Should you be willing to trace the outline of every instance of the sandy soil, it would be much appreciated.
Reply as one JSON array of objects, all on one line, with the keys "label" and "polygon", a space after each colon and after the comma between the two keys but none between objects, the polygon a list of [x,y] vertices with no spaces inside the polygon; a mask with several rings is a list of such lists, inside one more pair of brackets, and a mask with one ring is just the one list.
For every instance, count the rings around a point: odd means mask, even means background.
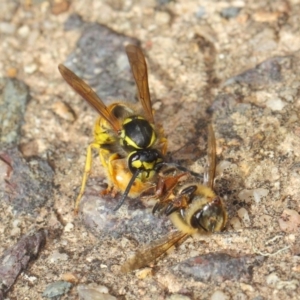
[{"label": "sandy soil", "polygon": [[[37,256],[30,252],[31,263],[25,264],[13,287],[6,294],[7,299],[43,299],[43,293],[55,299],[140,299],[300,299],[300,245],[299,241],[300,211],[300,143],[299,56],[300,42],[300,1],[245,1],[121,0],[53,1],[28,0],[20,2],[2,0],[0,16],[0,108],[0,153],[0,254],[14,246],[24,235],[47,229],[47,240]],[[95,152],[93,169],[78,218],[73,215],[73,206],[80,187],[87,146],[93,139],[92,131],[97,115],[63,80],[57,69],[58,63],[64,63],[90,84],[107,104],[120,100],[135,103],[135,89],[124,49],[125,43],[138,43],[146,54],[149,70],[149,81],[156,121],[162,124],[168,138],[171,156],[192,170],[203,173],[206,159],[206,125],[211,119],[217,139],[217,157],[216,192],[224,198],[230,218],[224,232],[208,236],[197,235],[189,238],[179,247],[154,263],[152,267],[122,275],[119,266],[141,246],[161,238],[174,227],[167,219],[159,219],[137,200],[128,201],[116,214],[103,214],[103,208],[110,209],[116,200],[100,197],[99,193],[105,186],[104,172]],[[188,258],[209,254],[222,253],[207,257],[213,276],[200,280],[194,266],[183,268]],[[236,258],[231,273],[221,277],[222,262]],[[1,292],[6,292],[4,277],[1,273]]]}]

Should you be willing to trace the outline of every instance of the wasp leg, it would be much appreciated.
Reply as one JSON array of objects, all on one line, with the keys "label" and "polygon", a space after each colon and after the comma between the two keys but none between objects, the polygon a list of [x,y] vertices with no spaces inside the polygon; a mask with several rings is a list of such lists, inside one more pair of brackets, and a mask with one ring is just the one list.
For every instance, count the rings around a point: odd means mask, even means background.
[{"label": "wasp leg", "polygon": [[162,149],[161,151],[163,155],[165,155],[167,151],[167,148],[168,142],[166,138],[161,138],[160,142],[161,144],[161,149]]},{"label": "wasp leg", "polygon": [[[101,150],[101,152],[100,156],[102,164],[107,172],[108,184],[108,188],[100,193],[104,195],[110,194],[114,199],[117,194],[119,193],[118,184],[115,179],[116,179],[119,170],[115,170],[115,164],[117,165],[119,164],[115,162],[120,160],[120,156],[116,153],[112,154],[106,150]],[[110,154],[109,155],[109,156],[106,155]]]},{"label": "wasp leg", "polygon": [[176,186],[180,179],[185,176],[189,174],[186,173],[182,173],[180,174],[175,176],[161,177],[159,179],[156,187],[156,191],[154,197],[154,198],[158,199],[157,203],[154,206],[152,211],[153,215],[156,211],[160,211],[164,210],[165,212],[166,207],[170,205],[173,201],[173,195],[172,197],[173,190]]},{"label": "wasp leg", "polygon": [[100,149],[100,144],[96,143],[92,143],[88,146],[87,151],[86,160],[84,172],[80,192],[75,202],[75,206],[74,211],[75,215],[77,215],[79,210],[79,206],[80,202],[85,190],[87,180],[90,174],[92,162],[92,149]]},{"label": "wasp leg", "polygon": [[119,192],[117,188],[116,188],[112,185],[109,183],[107,188],[101,191],[100,194],[104,196],[107,195],[111,195],[112,198],[115,198],[118,193]]},{"label": "wasp leg", "polygon": [[173,199],[171,201],[167,206],[164,211],[164,213],[168,216],[174,212],[177,211],[181,210],[179,209],[184,209],[188,207],[189,201],[188,197],[186,195],[182,195],[178,197],[176,197]]}]

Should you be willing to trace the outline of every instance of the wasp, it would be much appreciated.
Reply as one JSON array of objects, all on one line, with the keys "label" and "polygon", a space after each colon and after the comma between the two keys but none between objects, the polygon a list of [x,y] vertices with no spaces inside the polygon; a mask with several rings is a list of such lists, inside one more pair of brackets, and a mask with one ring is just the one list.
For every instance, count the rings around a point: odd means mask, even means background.
[{"label": "wasp", "polygon": [[103,166],[106,171],[108,182],[108,186],[106,190],[101,193],[105,194],[110,193],[114,196],[119,192],[123,194],[121,199],[117,206],[114,210],[117,210],[123,203],[127,196],[135,198],[145,191],[155,186],[155,177],[158,171],[162,166],[167,149],[167,140],[164,136],[163,128],[159,125],[155,124],[150,95],[148,81],[147,65],[142,50],[138,47],[134,45],[127,45],[125,49],[137,88],[139,101],[142,108],[140,111],[128,103],[117,102],[107,106],[104,103],[91,87],[65,66],[60,64],[58,68],[62,76],[69,85],[99,113],[99,116],[95,123],[94,130],[94,140],[87,148],[86,162],[80,191],[75,203],[75,213],[78,213],[80,201],[84,193],[86,185],[92,166],[92,149],[98,150],[100,159]]},{"label": "wasp", "polygon": [[170,233],[170,234],[140,250],[131,258],[122,265],[121,270],[127,272],[144,267],[163,254],[169,249],[175,245],[183,242],[187,236],[197,233],[207,234],[223,230],[227,221],[227,213],[223,201],[214,191],[214,183],[216,163],[216,145],[214,132],[212,126],[208,125],[208,169],[204,178],[204,184],[200,184],[193,176],[173,167],[172,170],[165,170],[166,176],[161,175],[158,185],[158,192],[156,196],[159,200],[153,208],[153,212],[159,211],[161,213],[168,216],[178,230]]}]

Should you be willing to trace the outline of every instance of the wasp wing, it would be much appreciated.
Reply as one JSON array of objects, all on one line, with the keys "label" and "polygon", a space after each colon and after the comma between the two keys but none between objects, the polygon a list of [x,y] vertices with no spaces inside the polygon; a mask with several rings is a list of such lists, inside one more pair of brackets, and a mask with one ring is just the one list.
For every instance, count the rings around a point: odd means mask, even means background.
[{"label": "wasp wing", "polygon": [[147,120],[152,124],[154,124],[154,120],[150,95],[148,83],[147,67],[144,55],[141,49],[134,45],[126,45],[126,51],[132,71],[135,81],[137,86],[139,99],[142,105],[146,115]]},{"label": "wasp wing", "polygon": [[131,272],[131,271],[145,267],[157,258],[164,254],[166,252],[173,246],[177,244],[182,243],[187,235],[186,233],[178,232],[180,231],[175,231],[164,237],[160,239],[137,251],[133,257],[129,258],[121,267],[121,271],[124,273]]},{"label": "wasp wing", "polygon": [[208,167],[207,172],[205,176],[204,184],[206,185],[213,190],[214,184],[215,175],[216,163],[216,145],[215,136],[213,128],[211,124],[209,124],[208,127],[208,146],[207,153]]},{"label": "wasp wing", "polygon": [[92,88],[74,73],[64,65],[60,64],[58,68],[62,76],[69,85],[84,99],[107,121],[117,133],[121,130],[120,124],[118,120],[114,115],[109,112],[107,108],[103,102],[99,97],[92,89]]}]

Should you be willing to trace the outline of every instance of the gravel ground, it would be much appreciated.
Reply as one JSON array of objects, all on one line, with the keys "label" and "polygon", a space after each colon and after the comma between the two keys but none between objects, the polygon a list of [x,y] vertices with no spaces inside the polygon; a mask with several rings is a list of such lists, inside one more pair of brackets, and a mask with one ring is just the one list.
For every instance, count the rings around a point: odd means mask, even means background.
[{"label": "gravel ground", "polygon": [[[148,1],[92,0],[12,1],[1,0],[0,5],[0,200],[0,299],[202,299],[300,299],[300,246],[299,239],[300,215],[300,100],[299,96],[300,2],[296,0],[254,1],[214,1],[152,0]],[[228,223],[224,232],[207,236],[195,235],[147,268],[127,274],[120,273],[120,266],[140,247],[162,237],[173,228],[169,221],[152,216],[150,207],[146,207],[138,200],[128,200],[116,214],[110,212],[117,200],[98,194],[105,186],[104,172],[95,153],[92,173],[78,216],[74,216],[73,206],[80,187],[87,146],[92,140],[92,128],[97,115],[62,79],[57,69],[58,63],[64,63],[90,84],[107,104],[120,100],[135,103],[135,88],[123,46],[129,43],[140,44],[147,59],[149,70],[149,82],[156,122],[162,124],[168,137],[170,156],[196,172],[203,173],[206,159],[206,125],[211,120],[216,134],[218,159],[215,191],[224,198],[229,215]]]}]

